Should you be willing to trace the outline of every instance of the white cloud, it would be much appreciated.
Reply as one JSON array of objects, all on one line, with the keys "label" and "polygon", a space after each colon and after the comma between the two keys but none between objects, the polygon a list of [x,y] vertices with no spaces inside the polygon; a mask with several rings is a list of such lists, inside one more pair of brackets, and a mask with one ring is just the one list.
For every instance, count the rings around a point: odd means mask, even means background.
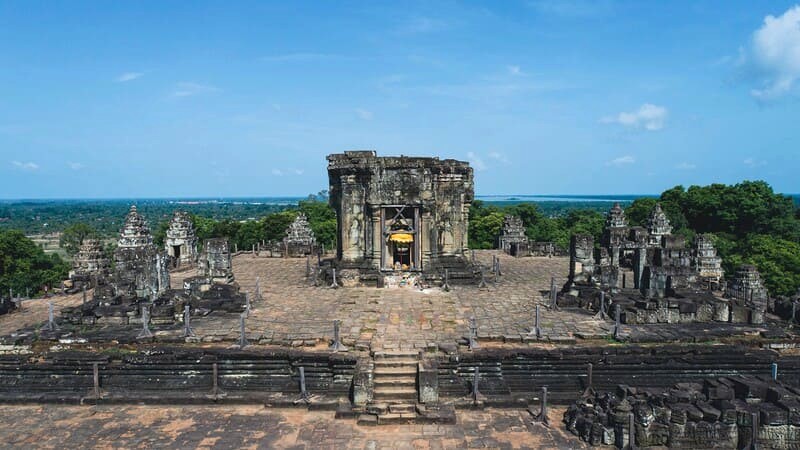
[{"label": "white cloud", "polygon": [[81,163],[75,162],[69,162],[68,165],[69,168],[73,170],[80,170],[86,167],[85,166],[85,165]]},{"label": "white cloud", "polygon": [[143,76],[143,73],[137,72],[127,72],[118,76],[115,80],[117,82],[126,82],[134,80]]},{"label": "white cloud", "polygon": [[358,116],[360,118],[363,120],[372,120],[374,115],[371,111],[362,108],[358,108],[354,110],[356,111],[355,112]]},{"label": "white cloud", "polygon": [[500,162],[504,164],[509,164],[510,162],[506,155],[502,153],[495,151],[491,151],[493,152],[489,152],[487,156],[492,159]]},{"label": "white cloud", "polygon": [[16,161],[16,160],[11,162],[12,165],[22,170],[34,171],[39,169],[40,167],[39,165],[33,162],[24,162]]},{"label": "white cloud", "polygon": [[630,155],[625,155],[611,160],[606,163],[607,166],[621,166],[635,163],[635,158]]},{"label": "white cloud", "polygon": [[279,169],[272,169],[271,173],[276,176],[283,176],[283,171]]},{"label": "white cloud", "polygon": [[428,17],[415,17],[405,22],[398,28],[398,32],[405,34],[420,34],[441,31],[447,28],[449,25],[445,21]]},{"label": "white cloud", "polygon": [[748,47],[740,50],[739,65],[745,69],[758,83],[758,87],[751,90],[751,95],[757,99],[763,101],[773,100],[795,91],[796,83],[800,76],[800,5],[796,5],[777,17],[771,15],[765,16],[763,25],[754,32]]},{"label": "white cloud", "polygon": [[467,158],[470,164],[475,170],[480,171],[486,170],[488,166],[480,156],[473,152],[467,152]]},{"label": "white cloud", "polygon": [[601,123],[615,123],[631,127],[644,127],[646,130],[653,131],[659,130],[663,128],[668,115],[667,108],[648,103],[644,103],[638,110],[631,112],[621,112],[615,116],[608,116],[601,119]]},{"label": "white cloud", "polygon": [[304,174],[304,170],[300,169],[293,169],[293,172],[294,174],[299,176]]},{"label": "white cloud", "polygon": [[693,170],[697,168],[698,167],[694,164],[686,162],[683,162],[675,166],[676,169],[683,170]]},{"label": "white cloud", "polygon": [[173,97],[186,97],[209,93],[218,92],[221,90],[213,86],[194,82],[180,82],[175,85],[175,89],[172,93]]},{"label": "white cloud", "polygon": [[757,158],[747,157],[743,162],[743,164],[749,167],[758,167],[763,166],[767,164],[766,161],[755,159]]}]

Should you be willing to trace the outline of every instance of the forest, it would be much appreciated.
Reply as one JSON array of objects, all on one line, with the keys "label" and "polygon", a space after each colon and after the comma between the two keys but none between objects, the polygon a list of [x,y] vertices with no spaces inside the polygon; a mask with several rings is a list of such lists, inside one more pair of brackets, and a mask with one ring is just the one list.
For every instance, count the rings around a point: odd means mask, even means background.
[{"label": "forest", "polygon": [[[727,274],[732,274],[737,266],[743,263],[754,264],[759,270],[771,295],[794,295],[800,287],[800,209],[792,197],[775,193],[769,185],[762,181],[747,181],[734,185],[714,184],[706,186],[675,187],[663,192],[659,197],[638,198],[624,208],[630,225],[645,226],[648,216],[656,203],[660,202],[673,227],[673,233],[684,235],[690,243],[697,233],[708,233],[712,235]],[[564,251],[568,248],[570,236],[576,233],[591,234],[599,242],[606,216],[594,210],[570,210],[561,215],[548,217],[534,204],[518,204],[505,207],[474,202],[470,214],[470,247],[475,248],[493,248],[505,214],[514,214],[521,218],[532,241],[552,241]]]},{"label": "forest", "polygon": [[[623,204],[630,225],[646,225],[647,218],[656,202],[660,202],[674,228],[673,233],[684,235],[689,243],[697,233],[709,233],[713,236],[727,274],[731,274],[739,264],[748,263],[757,265],[772,295],[794,295],[800,287],[800,209],[795,198],[777,193],[764,181],[746,181],[735,185],[713,184],[708,186],[674,187],[657,196],[639,197]],[[9,287],[20,293],[27,288],[36,293],[46,285],[55,285],[66,277],[69,265],[56,255],[46,254],[24,235],[42,230],[41,223],[47,223],[50,230],[61,230],[61,246],[68,256],[74,255],[84,237],[93,236],[109,241],[108,252],[113,252],[113,239],[122,223],[130,201],[95,203],[88,201],[72,202],[38,202],[0,205],[0,217],[14,217],[1,223],[0,262],[0,291],[6,293]],[[157,245],[162,245],[173,210],[187,209],[192,216],[199,240],[226,236],[238,249],[248,249],[259,242],[281,240],[288,226],[300,212],[305,214],[319,242],[329,249],[335,246],[336,218],[323,191],[304,200],[269,203],[257,202],[222,202],[179,204],[161,201],[137,203],[139,210],[149,219]],[[553,241],[563,252],[568,249],[570,237],[574,233],[592,234],[598,244],[610,202],[531,202],[517,201],[490,202],[474,200],[470,212],[469,235],[471,248],[482,249],[494,248],[505,214],[520,216],[531,241]],[[25,233],[14,229],[14,224],[20,224]]]}]

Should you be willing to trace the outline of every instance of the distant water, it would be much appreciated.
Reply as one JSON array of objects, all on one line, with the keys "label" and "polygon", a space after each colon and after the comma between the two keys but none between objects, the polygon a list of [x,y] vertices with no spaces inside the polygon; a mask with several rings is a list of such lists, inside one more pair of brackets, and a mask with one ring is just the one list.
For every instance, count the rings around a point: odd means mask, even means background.
[{"label": "distant water", "polygon": [[[99,203],[160,204],[166,203],[178,205],[209,204],[269,205],[296,205],[299,201],[307,199],[307,196],[287,196],[283,197],[246,197],[194,198],[130,198],[108,199],[26,199],[8,200],[0,199],[0,204],[17,203],[72,203],[76,204]],[[476,195],[477,199],[490,203],[555,202],[572,202],[576,203],[597,202],[614,202],[629,203],[636,199],[646,197],[658,199],[659,195],[647,194],[601,195],[537,195],[521,194],[519,195]],[[800,194],[785,194],[792,198],[800,206]]]},{"label": "distant water", "polygon": [[479,195],[475,198],[488,202],[631,202],[637,198],[648,197],[657,198],[659,195],[641,194],[639,195],[484,195],[486,196]]}]

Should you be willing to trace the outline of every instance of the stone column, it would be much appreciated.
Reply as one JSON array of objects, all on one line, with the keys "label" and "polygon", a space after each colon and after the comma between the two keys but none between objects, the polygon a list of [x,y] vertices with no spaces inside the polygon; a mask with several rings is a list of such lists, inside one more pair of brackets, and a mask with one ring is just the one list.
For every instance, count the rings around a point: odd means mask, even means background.
[{"label": "stone column", "polygon": [[371,250],[372,264],[374,268],[380,269],[382,264],[383,233],[381,219],[382,207],[373,207],[371,213],[371,239],[372,237]]}]

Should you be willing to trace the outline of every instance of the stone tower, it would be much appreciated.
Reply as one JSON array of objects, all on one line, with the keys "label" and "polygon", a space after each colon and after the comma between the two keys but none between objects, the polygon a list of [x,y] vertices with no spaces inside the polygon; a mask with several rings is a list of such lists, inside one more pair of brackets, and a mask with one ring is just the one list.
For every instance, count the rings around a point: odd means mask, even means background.
[{"label": "stone tower", "polygon": [[437,267],[452,260],[462,260],[468,247],[468,214],[474,195],[473,171],[467,162],[431,157],[378,157],[374,151],[348,151],[327,156],[330,186],[330,203],[337,215],[337,265],[341,268],[387,272],[400,270],[423,271],[438,271]]},{"label": "stone tower", "polygon": [[666,215],[662,209],[660,203],[657,203],[653,209],[648,219],[647,226],[649,234],[649,245],[661,245],[661,236],[670,235],[672,231],[672,227]]},{"label": "stone tower", "polygon": [[284,249],[287,255],[291,257],[295,257],[308,255],[314,253],[316,248],[316,239],[305,214],[299,213],[295,219],[286,230],[286,235],[283,241]]},{"label": "stone tower", "polygon": [[515,256],[529,256],[531,251],[528,238],[525,234],[525,229],[522,221],[519,217],[511,215],[505,215],[503,224],[500,235],[498,238],[498,248],[510,255]]},{"label": "stone tower", "polygon": [[199,259],[198,270],[199,274],[207,279],[211,283],[230,283],[234,281],[234,276],[232,268],[232,262],[230,248],[228,240],[224,238],[205,239],[203,246],[203,251]]},{"label": "stone tower", "polygon": [[169,227],[166,232],[165,249],[168,255],[175,266],[189,264],[193,264],[197,258],[197,239],[191,218],[187,212],[183,211],[176,211],[171,219]]},{"label": "stone tower", "polygon": [[69,278],[73,283],[73,288],[78,289],[85,287],[89,288],[93,287],[97,279],[107,275],[110,267],[110,262],[103,252],[102,242],[96,239],[86,238],[82,243],[78,251],[74,257],[72,269],[69,274]]},{"label": "stone tower", "polygon": [[738,301],[744,304],[766,304],[768,299],[768,293],[761,280],[759,272],[755,266],[747,264],[743,264],[737,269],[731,282],[727,285],[726,294],[727,297]]},{"label": "stone tower", "polygon": [[137,211],[133,205],[121,230],[114,256],[115,264],[113,280],[114,294],[135,297],[150,297],[157,296],[170,288],[170,282],[165,253],[159,252],[153,242],[149,226],[143,217]]},{"label": "stone tower", "polygon": [[153,244],[153,241],[149,226],[143,216],[139,214],[135,205],[132,205],[128,214],[127,214],[125,222],[119,236],[117,246],[119,248],[140,248]]},{"label": "stone tower", "polygon": [[722,267],[722,258],[717,255],[717,251],[713,243],[711,236],[704,234],[700,234],[695,237],[694,247],[695,255],[695,265],[700,281],[704,283],[712,289],[715,289],[719,287],[724,275]]}]

